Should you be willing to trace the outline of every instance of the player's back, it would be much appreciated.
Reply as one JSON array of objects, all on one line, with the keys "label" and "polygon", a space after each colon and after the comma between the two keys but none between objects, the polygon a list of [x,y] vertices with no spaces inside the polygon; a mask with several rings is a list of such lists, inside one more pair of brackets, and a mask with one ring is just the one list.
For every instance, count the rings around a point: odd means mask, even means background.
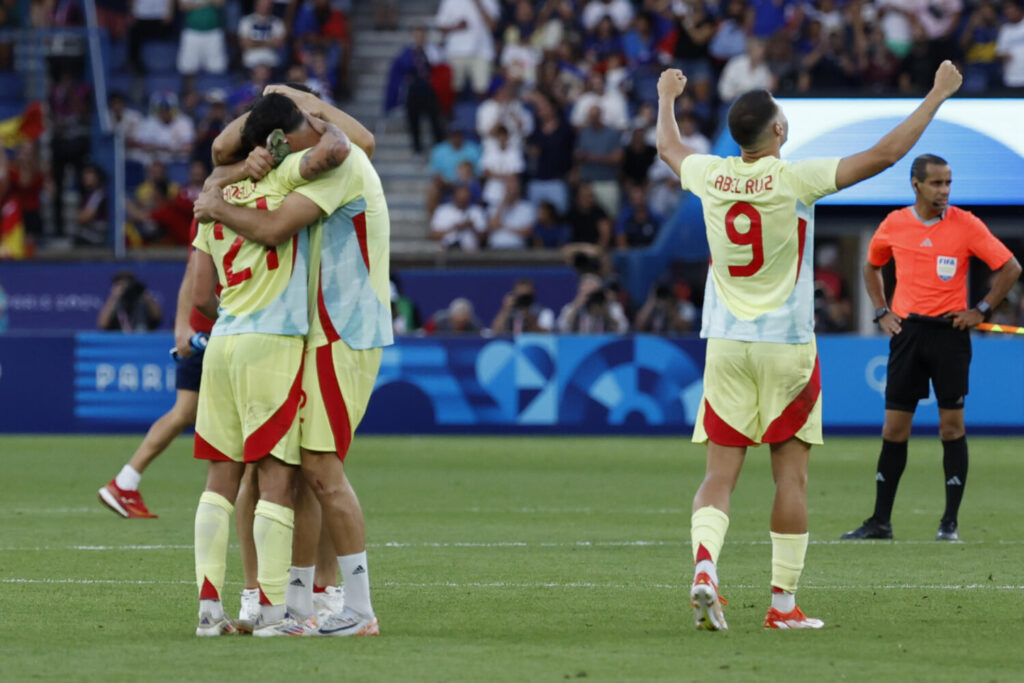
[{"label": "player's back", "polygon": [[791,163],[769,156],[748,163],[737,157],[718,157],[710,155],[687,155],[681,166],[682,185],[701,198],[711,257],[701,336],[756,341],[803,343],[811,340],[813,332],[813,203],[820,197],[835,191],[835,174],[839,159],[828,159]]}]

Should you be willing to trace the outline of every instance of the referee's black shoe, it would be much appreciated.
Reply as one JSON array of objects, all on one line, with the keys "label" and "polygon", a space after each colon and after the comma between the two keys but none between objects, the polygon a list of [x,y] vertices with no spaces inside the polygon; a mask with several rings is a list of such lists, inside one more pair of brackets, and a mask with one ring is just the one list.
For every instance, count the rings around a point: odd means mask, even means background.
[{"label": "referee's black shoe", "polygon": [[846,540],[890,539],[894,538],[891,523],[883,523],[878,521],[872,517],[865,520],[861,526],[854,530],[848,532],[841,535],[841,539]]},{"label": "referee's black shoe", "polygon": [[936,540],[945,541],[959,541],[958,529],[958,525],[956,521],[949,521],[943,520],[940,523],[936,537]]}]

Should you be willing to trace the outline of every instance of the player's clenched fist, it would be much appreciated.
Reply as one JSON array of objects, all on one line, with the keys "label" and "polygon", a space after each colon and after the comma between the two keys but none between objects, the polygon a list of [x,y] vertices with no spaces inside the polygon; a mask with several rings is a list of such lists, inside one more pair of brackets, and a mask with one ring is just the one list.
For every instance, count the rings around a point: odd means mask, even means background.
[{"label": "player's clenched fist", "polygon": [[950,60],[946,60],[941,63],[936,72],[934,84],[934,89],[947,98],[953,95],[961,86],[963,79],[962,75]]},{"label": "player's clenched fist", "polygon": [[666,98],[676,99],[683,93],[687,80],[680,69],[665,69],[659,78],[657,86],[659,97]]}]

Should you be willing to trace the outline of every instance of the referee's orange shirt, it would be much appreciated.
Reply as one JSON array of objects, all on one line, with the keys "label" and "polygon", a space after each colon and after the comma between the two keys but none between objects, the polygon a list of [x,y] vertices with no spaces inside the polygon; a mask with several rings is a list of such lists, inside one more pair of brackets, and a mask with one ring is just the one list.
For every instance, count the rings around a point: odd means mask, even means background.
[{"label": "referee's orange shirt", "polygon": [[892,305],[893,313],[902,318],[911,313],[934,316],[967,308],[967,279],[970,256],[978,257],[994,270],[1001,268],[1013,255],[988,229],[984,222],[968,211],[950,205],[940,220],[932,225],[923,224],[911,207],[893,211],[882,221],[872,238],[868,252],[868,262],[877,267],[883,266],[893,257],[896,263],[896,285]]}]

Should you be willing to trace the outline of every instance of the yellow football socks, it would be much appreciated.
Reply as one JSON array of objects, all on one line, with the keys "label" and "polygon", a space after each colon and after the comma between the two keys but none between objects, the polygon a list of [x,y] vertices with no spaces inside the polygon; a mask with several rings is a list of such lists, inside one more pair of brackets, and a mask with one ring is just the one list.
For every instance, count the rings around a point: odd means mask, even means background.
[{"label": "yellow football socks", "polygon": [[788,593],[795,593],[803,567],[808,544],[809,534],[784,534],[771,532],[772,548],[772,586]]},{"label": "yellow football socks", "polygon": [[294,510],[263,500],[256,504],[253,530],[258,562],[258,582],[263,594],[271,605],[284,605],[291,557],[294,520]]},{"label": "yellow football socks", "polygon": [[221,495],[210,491],[205,491],[200,498],[195,517],[194,537],[196,580],[201,599],[219,599],[225,577],[227,548],[230,524],[230,516],[233,511],[233,505]]},{"label": "yellow football socks", "polygon": [[694,512],[691,518],[691,541],[694,558],[696,562],[699,547],[703,545],[710,555],[712,564],[717,562],[729,525],[729,517],[719,509],[709,506],[705,506]]}]

